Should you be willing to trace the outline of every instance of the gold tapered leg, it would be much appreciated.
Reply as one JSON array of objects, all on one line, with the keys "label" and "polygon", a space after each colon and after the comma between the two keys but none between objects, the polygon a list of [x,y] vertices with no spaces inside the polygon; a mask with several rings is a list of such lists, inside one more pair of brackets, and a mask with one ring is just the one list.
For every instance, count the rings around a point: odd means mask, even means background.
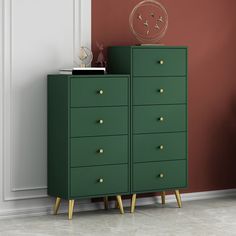
[{"label": "gold tapered leg", "polygon": [[134,194],[132,195],[131,206],[131,213],[134,213],[135,208],[136,204],[136,194]]},{"label": "gold tapered leg", "polygon": [[165,202],[165,191],[161,192],[161,201],[164,206]]},{"label": "gold tapered leg", "polygon": [[104,196],[104,207],[107,211],[109,207],[109,203],[107,195],[105,198]]},{"label": "gold tapered leg", "polygon": [[176,198],[179,208],[183,207],[182,206],[181,196],[179,190],[175,190],[175,194]]},{"label": "gold tapered leg", "polygon": [[117,200],[115,200],[115,208],[119,209],[119,204]]},{"label": "gold tapered leg", "polygon": [[68,212],[68,216],[69,220],[71,220],[73,215],[74,201],[75,200],[69,200],[69,205]]},{"label": "gold tapered leg", "polygon": [[120,211],[121,214],[124,214],[123,204],[122,203],[122,199],[120,195],[118,195],[116,196],[118,204]]},{"label": "gold tapered leg", "polygon": [[57,215],[59,207],[60,207],[61,202],[61,198],[57,197],[56,200],[54,207],[54,214]]}]

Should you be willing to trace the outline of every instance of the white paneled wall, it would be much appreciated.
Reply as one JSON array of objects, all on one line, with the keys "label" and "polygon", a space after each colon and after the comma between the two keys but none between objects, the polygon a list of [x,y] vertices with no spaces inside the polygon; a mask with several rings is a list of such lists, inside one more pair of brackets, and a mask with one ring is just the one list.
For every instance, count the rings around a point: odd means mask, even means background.
[{"label": "white paneled wall", "polygon": [[[46,196],[47,180],[47,84],[46,77],[48,73],[57,73],[59,68],[65,68],[73,66],[74,61],[81,45],[91,47],[91,0],[0,0],[0,97],[0,199],[0,211],[14,205],[24,207],[18,200],[36,198],[35,200],[31,200],[25,201],[26,205],[31,202],[34,206],[38,202],[42,208],[44,202],[48,204],[48,199],[39,199]],[[12,207],[10,211],[15,211]]]}]

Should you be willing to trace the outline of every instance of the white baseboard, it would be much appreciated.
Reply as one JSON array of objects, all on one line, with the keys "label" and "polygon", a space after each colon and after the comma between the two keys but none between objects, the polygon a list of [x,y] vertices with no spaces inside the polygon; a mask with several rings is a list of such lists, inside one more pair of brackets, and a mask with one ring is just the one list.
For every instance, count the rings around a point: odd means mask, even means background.
[{"label": "white baseboard", "polygon": [[[9,207],[9,210],[6,206],[3,211],[0,207],[0,219],[5,218],[19,217],[32,216],[47,215],[52,213],[52,201],[46,198],[44,202],[40,198],[40,204],[37,205],[37,201],[38,200],[34,199],[34,205],[27,206],[27,200],[24,205],[19,208]],[[226,189],[228,190],[207,191],[203,192],[187,193],[181,194],[182,202],[189,201],[209,199],[236,196],[236,189]],[[79,204],[75,204],[74,212],[89,211],[103,209],[104,207],[102,202],[98,202],[94,203],[89,200],[84,200],[79,202]],[[140,206],[149,205],[160,203],[160,197],[159,196],[155,197],[151,197],[137,198],[136,206]],[[166,195],[166,204],[176,202],[175,195]],[[63,202],[60,208],[60,213],[67,213],[67,203]],[[123,202],[124,207],[130,207],[130,200],[126,198]],[[110,208],[114,208],[115,203],[112,201],[108,203],[110,204]],[[0,203],[3,204],[5,203]]]}]

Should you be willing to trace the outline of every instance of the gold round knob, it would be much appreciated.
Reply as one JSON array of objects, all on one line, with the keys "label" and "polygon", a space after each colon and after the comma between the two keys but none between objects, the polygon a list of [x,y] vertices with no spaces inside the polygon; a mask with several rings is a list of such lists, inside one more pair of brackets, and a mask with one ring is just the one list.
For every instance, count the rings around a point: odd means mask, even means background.
[{"label": "gold round knob", "polygon": [[99,183],[103,183],[104,181],[103,177],[102,179],[101,177],[98,181]]},{"label": "gold round knob", "polygon": [[164,64],[164,60],[160,60],[159,63],[159,64],[163,65]]},{"label": "gold round knob", "polygon": [[99,124],[103,124],[104,122],[101,118],[98,122]]},{"label": "gold round knob", "polygon": [[103,90],[99,90],[98,92],[101,96],[104,92]]},{"label": "gold round knob", "polygon": [[164,178],[164,174],[162,172],[159,176],[160,178]]},{"label": "gold round knob", "polygon": [[159,89],[159,93],[164,93],[164,89]]},{"label": "gold round knob", "polygon": [[103,154],[104,152],[104,150],[103,149],[99,149],[98,152],[98,153]]},{"label": "gold round knob", "polygon": [[160,145],[159,148],[161,150],[165,149],[164,148],[164,145]]},{"label": "gold round knob", "polygon": [[159,121],[163,122],[164,121],[164,117],[160,117],[159,120]]}]

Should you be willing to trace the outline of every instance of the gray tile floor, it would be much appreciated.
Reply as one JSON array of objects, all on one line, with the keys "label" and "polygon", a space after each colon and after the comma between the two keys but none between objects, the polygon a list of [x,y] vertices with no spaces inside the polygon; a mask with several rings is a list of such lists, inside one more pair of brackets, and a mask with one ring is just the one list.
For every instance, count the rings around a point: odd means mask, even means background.
[{"label": "gray tile floor", "polygon": [[117,210],[112,209],[108,211],[101,210],[93,212],[85,212],[75,213],[72,221],[67,221],[67,216],[63,214],[56,216],[52,215],[36,217],[17,218],[0,220],[0,236],[26,236],[30,235],[35,236],[40,236],[44,235],[49,236],[70,236],[74,235],[97,236],[159,236],[164,236],[168,235],[179,236],[190,235],[197,236],[212,235],[216,236],[229,235],[236,235],[236,198],[231,198],[184,202],[182,210],[177,208],[175,203],[167,204],[163,207],[160,205],[155,205],[138,207],[135,214],[128,213],[128,208],[125,215],[120,215]]}]

